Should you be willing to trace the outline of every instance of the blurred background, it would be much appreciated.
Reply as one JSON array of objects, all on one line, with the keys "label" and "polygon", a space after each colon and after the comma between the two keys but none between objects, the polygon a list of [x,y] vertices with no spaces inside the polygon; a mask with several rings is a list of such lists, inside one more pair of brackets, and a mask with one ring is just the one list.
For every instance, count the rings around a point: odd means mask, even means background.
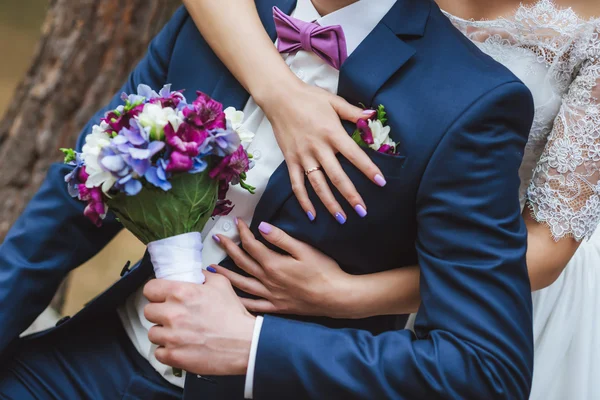
[{"label": "blurred background", "polygon": [[[36,47],[42,34],[42,28],[50,0],[0,0],[0,53],[2,57],[0,64],[0,120],[5,116],[19,83],[26,77],[36,51]],[[62,315],[74,315],[84,304],[117,280],[124,265],[128,260],[134,262],[140,258],[144,250],[143,245],[126,232],[122,232],[113,242],[94,258],[72,273],[67,287],[65,304],[62,311]],[[157,23],[161,25],[168,16],[163,16]],[[123,5],[132,1],[126,0],[121,0]],[[152,7],[152,1],[147,0],[148,7]],[[98,5],[109,1],[98,0]],[[73,128],[80,131],[83,125]],[[155,31],[147,33],[151,37]],[[0,215],[0,223],[5,223]],[[7,201],[3,195],[1,201]],[[126,68],[131,69],[135,63]]]}]

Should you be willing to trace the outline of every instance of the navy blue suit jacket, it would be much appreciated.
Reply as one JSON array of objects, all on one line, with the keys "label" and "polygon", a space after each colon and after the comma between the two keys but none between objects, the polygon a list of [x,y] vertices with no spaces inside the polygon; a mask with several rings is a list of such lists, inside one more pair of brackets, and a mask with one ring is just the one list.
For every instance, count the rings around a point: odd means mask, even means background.
[{"label": "navy blue suit jacket", "polygon": [[[254,232],[259,221],[268,221],[333,257],[348,273],[363,274],[417,264],[421,265],[421,305],[414,334],[400,329],[404,319],[388,316],[354,321],[266,316],[258,348],[254,387],[254,399],[355,398],[427,399],[432,398],[528,398],[532,372],[532,328],[530,287],[525,264],[526,230],[520,215],[518,170],[534,113],[530,92],[512,74],[479,51],[449,23],[434,3],[428,0],[400,0],[341,68],[339,93],[354,104],[386,105],[393,139],[401,145],[399,158],[366,150],[385,175],[389,184],[384,189],[374,185],[343,158],[341,163],[370,208],[367,219],[352,218],[342,227],[319,208],[319,219],[310,224],[293,195],[285,163],[275,171],[256,210]],[[123,227],[110,217],[99,230],[84,218],[82,204],[69,196],[63,179],[70,167],[54,164],[42,186],[9,233],[0,250],[0,342],[0,352],[6,352],[11,341],[46,307],[65,274],[98,252]],[[176,88],[204,91],[228,106],[243,108],[249,96],[208,47],[185,10],[181,8],[156,38],[121,90],[133,93],[140,82],[158,88],[169,81]],[[152,274],[152,267],[146,258],[65,325],[88,317],[101,318],[103,313],[111,313]],[[197,382],[190,378],[185,390],[192,397],[198,397],[205,383],[225,397],[243,398],[242,385],[227,385],[227,378]],[[265,28],[274,36],[271,8],[276,5],[288,13],[294,8],[294,0],[256,0]],[[78,147],[104,112],[120,103],[118,95],[83,128]],[[322,204],[310,193],[318,208]]]}]

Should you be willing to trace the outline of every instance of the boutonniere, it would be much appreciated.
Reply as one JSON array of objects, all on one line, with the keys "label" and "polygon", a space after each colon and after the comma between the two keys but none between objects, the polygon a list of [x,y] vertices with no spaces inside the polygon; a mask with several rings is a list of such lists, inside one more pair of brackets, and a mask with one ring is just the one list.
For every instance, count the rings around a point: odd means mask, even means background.
[{"label": "boutonniere", "polygon": [[390,137],[391,128],[386,126],[387,120],[385,108],[383,105],[379,105],[376,111],[374,111],[372,116],[367,119],[360,119],[357,123],[357,128],[352,137],[357,144],[364,148],[370,148],[378,152],[390,155],[397,155],[397,144]]}]

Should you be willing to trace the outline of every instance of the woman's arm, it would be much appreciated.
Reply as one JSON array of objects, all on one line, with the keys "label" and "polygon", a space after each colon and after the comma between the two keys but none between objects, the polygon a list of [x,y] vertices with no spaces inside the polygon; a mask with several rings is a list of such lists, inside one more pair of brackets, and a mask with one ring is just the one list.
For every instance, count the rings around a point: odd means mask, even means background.
[{"label": "woman's arm", "polygon": [[341,124],[340,118],[353,122],[370,116],[373,111],[365,110],[352,106],[343,99],[322,89],[307,85],[294,75],[284,61],[264,29],[252,0],[184,0],[184,4],[207,42],[231,72],[248,91],[270,120],[278,143],[285,158],[294,192],[307,216],[311,220],[317,217],[316,211],[308,196],[305,184],[305,171],[320,166],[324,169],[310,174],[308,180],[332,216],[341,215],[344,222],[348,217],[333,195],[326,178],[327,175],[336,188],[362,218],[367,206],[341,167],[335,155],[340,153],[351,162],[377,185],[385,186],[385,180],[380,170],[349,136]]},{"label": "woman's arm", "polygon": [[[238,227],[245,252],[227,237],[219,235],[217,240],[238,266],[254,277],[245,277],[218,266],[213,267],[229,279],[233,285],[251,294],[258,296],[261,300],[241,299],[250,311],[265,313],[282,313],[356,319],[379,315],[409,314],[418,310],[421,301],[419,287],[420,271],[418,266],[412,266],[360,276],[344,273],[334,260],[313,248],[289,236],[275,227],[261,231],[266,240],[287,252],[290,256],[280,254],[270,250],[255,239],[243,221],[238,221]],[[559,276],[579,246],[579,242],[569,237],[555,241],[546,224],[536,222],[527,207],[523,213],[528,231],[528,247],[527,258],[532,290],[539,290],[552,284]]]},{"label": "woman's arm", "polygon": [[281,88],[293,85],[301,86],[302,81],[296,77],[282,60],[271,39],[263,28],[253,0],[183,0],[184,4],[204,38],[218,57],[222,60],[229,70],[253,97],[258,104],[275,102],[274,96],[284,95]]}]

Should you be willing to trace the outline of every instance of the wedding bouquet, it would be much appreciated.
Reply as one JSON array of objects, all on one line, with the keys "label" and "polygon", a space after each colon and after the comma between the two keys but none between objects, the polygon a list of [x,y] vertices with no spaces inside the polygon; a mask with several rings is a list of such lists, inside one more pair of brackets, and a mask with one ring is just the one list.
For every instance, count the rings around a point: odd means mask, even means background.
[{"label": "wedding bouquet", "polygon": [[122,224],[148,247],[157,278],[176,280],[200,284],[204,282],[201,257],[202,243],[200,233],[211,216],[228,215],[234,206],[226,197],[229,186],[238,184],[253,194],[254,188],[246,183],[246,173],[251,167],[251,158],[244,149],[254,136],[241,127],[242,113],[232,108],[223,110],[223,105],[198,91],[196,100],[189,104],[181,91],[171,91],[170,85],[165,85],[158,94],[146,85],[139,85],[137,94],[122,94],[123,105],[108,113],[87,137],[81,153],[68,149],[61,149],[65,154],[65,162],[75,167],[65,178],[70,195],[87,203],[84,213],[95,225],[100,226],[110,208]]}]

